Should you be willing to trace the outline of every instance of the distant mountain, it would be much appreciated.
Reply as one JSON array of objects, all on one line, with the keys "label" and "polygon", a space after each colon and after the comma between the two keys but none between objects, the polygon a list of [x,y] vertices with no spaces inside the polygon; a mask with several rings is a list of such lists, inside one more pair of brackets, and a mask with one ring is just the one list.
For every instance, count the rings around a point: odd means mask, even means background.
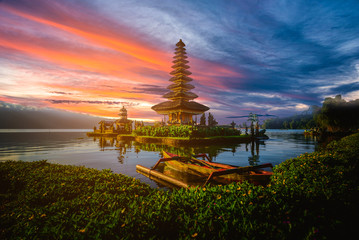
[{"label": "distant mountain", "polygon": [[301,115],[310,115],[317,114],[321,109],[321,107],[314,105],[310,106],[306,111],[303,111]]},{"label": "distant mountain", "polygon": [[319,112],[321,108],[313,105],[308,108],[308,110],[302,112],[302,114],[287,117],[277,118],[273,118],[265,120],[262,127],[269,129],[308,129],[312,128],[316,126],[316,121],[315,123],[314,115],[318,113]]},{"label": "distant mountain", "polygon": [[92,129],[96,124],[104,118],[93,117],[88,115],[82,114],[78,114],[65,111],[46,108],[41,109],[33,108],[26,107],[18,105],[0,102],[0,128],[3,129]]}]

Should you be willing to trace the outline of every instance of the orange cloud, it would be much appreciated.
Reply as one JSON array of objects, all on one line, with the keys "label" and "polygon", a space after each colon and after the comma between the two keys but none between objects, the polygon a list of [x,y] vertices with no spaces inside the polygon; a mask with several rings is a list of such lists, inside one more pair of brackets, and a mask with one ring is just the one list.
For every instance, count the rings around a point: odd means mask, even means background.
[{"label": "orange cloud", "polygon": [[[61,30],[77,35],[104,47],[110,48],[136,58],[161,70],[167,70],[169,65],[167,53],[157,50],[151,49],[138,42],[133,38],[126,38],[121,34],[115,33],[115,34],[108,30],[107,30],[105,26],[101,26],[101,30],[90,24],[86,25],[83,21],[81,23],[68,14],[64,14],[61,19],[63,19],[66,24],[39,17],[23,12],[11,7],[5,7],[9,12],[27,19],[33,21],[54,27]],[[59,14],[63,14],[61,11]]]},{"label": "orange cloud", "polygon": [[115,110],[110,108],[108,109],[102,106],[95,105],[75,104],[56,104],[56,108],[68,111],[75,112],[79,112],[95,116],[110,117],[117,117],[118,111],[113,111]]},{"label": "orange cloud", "polygon": [[[18,87],[28,99],[30,95],[41,105],[94,115],[116,117],[117,112],[111,107],[99,104],[86,104],[85,102],[77,104],[52,103],[43,99],[58,99],[77,100],[81,99],[105,101],[118,99],[140,103],[146,103],[142,107],[164,101],[157,93],[135,90],[138,85],[151,84],[163,88],[168,87],[173,54],[163,50],[153,43],[144,41],[130,29],[113,22],[102,16],[90,15],[89,9],[77,9],[76,14],[68,7],[54,1],[54,5],[46,1],[39,1],[40,5],[35,8],[18,6],[14,7],[3,2],[0,9],[13,17],[0,16],[3,23],[0,27],[0,46],[14,50],[15,54],[29,56],[33,62],[30,68],[23,70],[31,73],[27,79],[18,80]],[[226,66],[190,56],[189,60],[194,80],[193,84],[199,83],[197,90],[207,93],[228,89],[222,78],[240,78],[244,76]],[[142,109],[134,114],[138,118],[161,118],[147,106],[148,109]],[[25,84],[39,86],[45,93],[41,96],[26,92]],[[218,101],[217,98],[207,95],[202,96],[197,100],[206,102]],[[1,97],[0,100],[11,102],[21,103],[20,99],[16,100],[9,98]],[[74,94],[63,95],[49,94],[53,92],[69,92]],[[38,69],[34,68],[36,60],[40,60]]]},{"label": "orange cloud", "polygon": [[[120,99],[128,99],[128,101],[134,100],[137,101],[143,101],[147,102],[153,100],[153,95],[144,93],[126,92],[123,87],[116,87],[109,89],[111,90],[105,89],[100,88],[102,87],[90,86],[73,86],[56,84],[50,83],[48,84],[44,83],[43,85],[53,89],[60,90],[67,92],[78,92],[80,96],[82,95],[86,95],[88,99],[101,99],[105,98]],[[77,96],[70,96],[66,99],[78,99]]]},{"label": "orange cloud", "polygon": [[131,70],[138,67],[138,63],[133,63],[124,59],[116,57],[113,53],[107,53],[106,55],[99,51],[95,51],[90,49],[80,50],[73,52],[65,46],[52,46],[48,43],[42,43],[41,39],[34,38],[32,42],[26,41],[27,37],[23,39],[19,38],[12,38],[6,36],[0,39],[0,45],[20,51],[29,55],[46,61],[50,61],[68,67],[75,67],[80,70],[93,71],[103,74],[114,76],[137,82],[147,83],[148,81],[155,82],[159,82],[159,78],[148,76],[144,80],[144,76]]}]

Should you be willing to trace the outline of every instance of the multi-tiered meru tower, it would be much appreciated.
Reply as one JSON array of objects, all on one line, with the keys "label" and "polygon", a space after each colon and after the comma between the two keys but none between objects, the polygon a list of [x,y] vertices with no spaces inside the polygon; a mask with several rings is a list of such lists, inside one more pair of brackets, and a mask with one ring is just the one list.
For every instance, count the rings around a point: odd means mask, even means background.
[{"label": "multi-tiered meru tower", "polygon": [[176,44],[177,48],[176,49],[172,68],[175,69],[170,73],[173,77],[168,80],[174,82],[166,88],[171,91],[162,96],[170,101],[163,102],[156,105],[151,108],[159,114],[168,115],[168,124],[171,125],[193,124],[193,115],[199,115],[210,109],[208,107],[196,102],[192,100],[199,96],[189,91],[195,87],[187,82],[194,80],[188,76],[192,74],[191,72],[186,69],[191,68],[186,64],[188,63],[186,53],[185,45],[180,38],[178,43]]}]

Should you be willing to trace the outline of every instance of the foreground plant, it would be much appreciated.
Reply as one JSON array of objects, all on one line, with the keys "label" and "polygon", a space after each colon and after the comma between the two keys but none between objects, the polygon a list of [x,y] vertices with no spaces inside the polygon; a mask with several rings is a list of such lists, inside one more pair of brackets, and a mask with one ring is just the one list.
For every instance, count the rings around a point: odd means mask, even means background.
[{"label": "foreground plant", "polygon": [[28,239],[186,239],[194,238],[201,239],[331,239],[337,237],[343,239],[356,233],[353,219],[357,219],[359,194],[358,183],[359,133],[329,145],[326,149],[285,161],[274,169],[274,177],[268,187],[257,186],[247,183],[235,183],[228,185],[165,191],[154,189],[132,178],[112,173],[108,170],[101,171],[80,167],[50,164],[45,161],[33,162],[16,162],[10,161],[0,163],[0,239]]},{"label": "foreground plant", "polygon": [[163,137],[171,137],[192,138],[203,138],[217,136],[236,136],[241,134],[240,130],[230,128],[214,127],[201,127],[186,125],[182,125],[178,126],[162,126],[164,127],[147,126],[139,127],[133,131],[135,135],[140,136]]}]

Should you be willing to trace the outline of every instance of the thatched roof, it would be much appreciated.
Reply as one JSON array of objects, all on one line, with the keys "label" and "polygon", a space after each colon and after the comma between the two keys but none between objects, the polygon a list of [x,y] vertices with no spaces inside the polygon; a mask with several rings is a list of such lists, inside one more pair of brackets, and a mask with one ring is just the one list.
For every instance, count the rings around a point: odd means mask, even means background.
[{"label": "thatched roof", "polygon": [[182,41],[182,39],[180,39],[178,43],[175,45],[178,47],[184,47],[185,45]]},{"label": "thatched roof", "polygon": [[170,89],[181,88],[185,89],[187,90],[196,88],[193,85],[184,83],[185,82],[178,82],[173,84],[172,84],[167,87],[167,89],[168,89],[172,90]]},{"label": "thatched roof", "polygon": [[201,113],[206,111],[210,109],[206,106],[201,104],[194,101],[186,101],[182,99],[177,99],[179,100],[172,101],[168,101],[160,103],[152,107],[153,110],[157,112],[163,112],[160,114],[162,114],[167,111],[172,111],[179,110],[192,112]]},{"label": "thatched roof", "polygon": [[188,53],[183,49],[181,49],[179,50],[174,52],[174,54],[178,56],[179,55],[184,55]]},{"label": "thatched roof", "polygon": [[114,121],[102,120],[97,124],[104,124],[106,126],[110,126],[114,124]]},{"label": "thatched roof", "polygon": [[169,79],[169,81],[175,82],[179,81],[188,82],[192,81],[193,79],[185,75],[179,75],[175,76]]},{"label": "thatched roof", "polygon": [[171,99],[174,98],[183,98],[189,100],[191,100],[198,97],[199,96],[191,92],[178,91],[180,92],[169,92],[162,96],[165,98]]},{"label": "thatched roof", "polygon": [[187,49],[183,47],[178,47],[174,49],[177,51],[182,50],[182,49],[185,50]]},{"label": "thatched roof", "polygon": [[186,83],[194,80],[187,75],[193,74],[186,69],[191,68],[186,65],[189,61],[185,60],[187,58],[186,53],[185,45],[181,40],[175,45],[177,46],[174,58],[173,65],[174,70],[170,74],[174,76],[168,80],[174,82],[174,83],[168,86],[168,89],[173,90],[162,96],[165,98],[170,99],[170,101],[163,102],[153,106],[152,109],[160,114],[169,114],[179,112],[184,112],[192,114],[200,114],[210,109],[206,106],[201,104],[190,100],[198,97],[197,95],[189,91],[194,88],[194,86]]},{"label": "thatched roof", "polygon": [[117,123],[130,123],[133,121],[126,119],[118,119],[114,122]]},{"label": "thatched roof", "polygon": [[188,58],[186,55],[182,54],[178,54],[173,57],[175,59],[181,60],[179,59],[184,59]]},{"label": "thatched roof", "polygon": [[172,63],[176,63],[175,64],[180,62],[185,64],[189,63],[189,61],[184,59],[177,59],[173,61],[172,62]]},{"label": "thatched roof", "polygon": [[183,68],[179,68],[179,69],[174,70],[171,72],[169,73],[172,75],[182,74],[185,75],[189,75],[193,74],[189,71]]},{"label": "thatched roof", "polygon": [[180,62],[177,63],[171,67],[175,69],[178,68],[185,68],[186,69],[191,68],[189,66],[184,63]]}]

